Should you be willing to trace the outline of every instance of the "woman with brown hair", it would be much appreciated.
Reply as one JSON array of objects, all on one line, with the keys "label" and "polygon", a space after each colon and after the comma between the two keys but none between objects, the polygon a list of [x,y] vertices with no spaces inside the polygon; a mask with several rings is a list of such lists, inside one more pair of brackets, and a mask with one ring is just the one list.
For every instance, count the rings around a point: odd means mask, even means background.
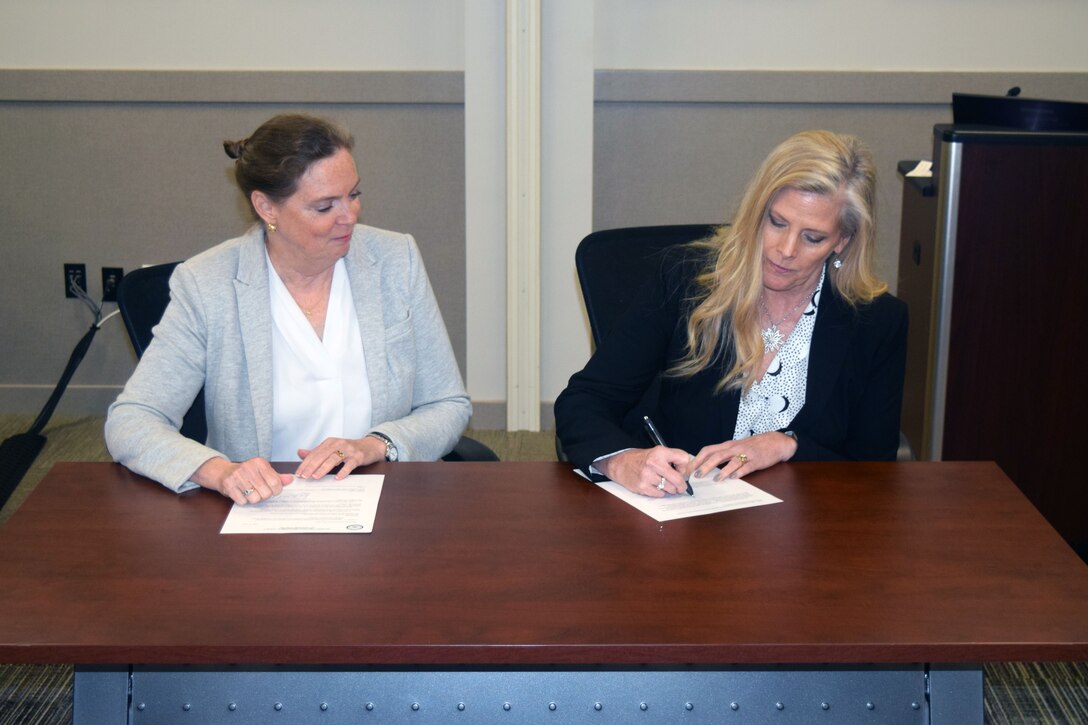
[{"label": "woman with brown hair", "polygon": [[[258,222],[242,236],[217,245],[178,266],[170,279],[171,301],[132,377],[108,413],[106,442],[115,460],[179,492],[202,485],[240,503],[255,503],[279,493],[294,478],[276,472],[268,461],[299,461],[295,476],[318,479],[339,466],[339,478],[359,466],[382,460],[436,460],[455,447],[472,410],[418,249],[412,236],[358,224],[361,191],[349,133],[327,120],[291,113],[267,120],[246,140],[223,143],[235,166],[235,177]],[[203,386],[209,436],[207,441],[191,441],[178,433],[182,418]]]}]

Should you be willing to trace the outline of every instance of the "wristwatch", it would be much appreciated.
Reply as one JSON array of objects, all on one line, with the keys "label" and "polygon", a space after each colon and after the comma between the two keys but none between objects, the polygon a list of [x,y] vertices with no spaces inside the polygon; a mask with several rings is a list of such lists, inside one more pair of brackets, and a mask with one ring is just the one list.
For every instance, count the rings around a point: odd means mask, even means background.
[{"label": "wristwatch", "polygon": [[373,431],[368,434],[369,436],[377,438],[385,444],[385,460],[388,461],[393,462],[397,461],[399,456],[397,447],[389,437],[378,431]]}]

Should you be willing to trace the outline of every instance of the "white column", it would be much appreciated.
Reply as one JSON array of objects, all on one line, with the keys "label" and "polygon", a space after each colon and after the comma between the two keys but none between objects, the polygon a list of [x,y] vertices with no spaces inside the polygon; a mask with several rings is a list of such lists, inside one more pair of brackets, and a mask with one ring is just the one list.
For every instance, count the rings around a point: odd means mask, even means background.
[{"label": "white column", "polygon": [[507,265],[507,430],[540,431],[540,96],[540,0],[507,0],[506,13]]},{"label": "white column", "polygon": [[496,424],[497,404],[506,403],[506,428],[536,430],[543,426],[539,411],[553,401],[571,373],[583,366],[589,354],[589,335],[574,270],[574,251],[579,240],[592,229],[592,207],[594,3],[590,0],[465,0],[466,225],[467,237],[468,388],[483,426]]},{"label": "white column", "polygon": [[542,287],[541,364],[541,402],[552,403],[571,375],[585,365],[590,353],[590,335],[573,263],[577,243],[592,230],[593,190],[594,86],[594,2],[590,0],[547,0],[543,8],[542,93],[542,187],[541,254]]}]

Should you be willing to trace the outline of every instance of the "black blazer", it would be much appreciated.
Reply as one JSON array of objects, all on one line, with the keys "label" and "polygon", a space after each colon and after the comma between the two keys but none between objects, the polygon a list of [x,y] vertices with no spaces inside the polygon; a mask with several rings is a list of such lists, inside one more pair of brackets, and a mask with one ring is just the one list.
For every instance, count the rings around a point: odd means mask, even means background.
[{"label": "black blazer", "polygon": [[[667,444],[695,454],[704,446],[732,439],[740,401],[738,391],[713,392],[731,361],[722,359],[691,378],[661,377],[661,373],[685,355],[686,321],[693,305],[694,277],[703,264],[703,256],[684,248],[664,257],[656,275],[646,283],[629,311],[608,335],[582,371],[575,373],[555,403],[556,430],[568,459],[585,472],[597,457],[628,448],[645,448],[653,444],[641,429],[641,414],[650,414]],[[894,460],[898,449],[908,321],[906,305],[891,295],[882,295],[871,303],[853,308],[842,300],[828,280],[824,285],[811,345],[805,403],[788,428],[797,434],[798,448],[793,460]],[[660,391],[647,399],[646,394],[660,378]]]}]

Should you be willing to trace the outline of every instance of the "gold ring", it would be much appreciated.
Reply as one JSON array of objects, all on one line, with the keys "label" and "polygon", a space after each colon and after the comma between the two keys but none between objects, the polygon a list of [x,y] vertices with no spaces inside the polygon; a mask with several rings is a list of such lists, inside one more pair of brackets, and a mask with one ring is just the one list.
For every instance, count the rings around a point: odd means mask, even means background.
[{"label": "gold ring", "polygon": [[345,456],[344,452],[340,450],[336,450],[335,452],[342,460]]},{"label": "gold ring", "polygon": [[748,456],[744,453],[739,453],[738,457],[742,464],[747,464],[749,460]]}]

